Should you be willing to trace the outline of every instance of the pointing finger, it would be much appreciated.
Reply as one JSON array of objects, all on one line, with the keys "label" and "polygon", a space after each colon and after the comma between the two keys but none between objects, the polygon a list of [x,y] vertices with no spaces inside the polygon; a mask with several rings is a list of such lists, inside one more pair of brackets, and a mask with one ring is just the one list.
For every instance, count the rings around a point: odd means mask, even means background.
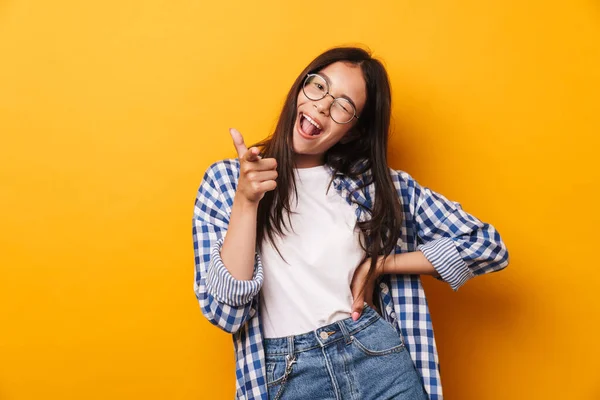
[{"label": "pointing finger", "polygon": [[261,159],[260,155],[260,150],[255,147],[251,147],[242,157],[247,161],[253,162]]}]

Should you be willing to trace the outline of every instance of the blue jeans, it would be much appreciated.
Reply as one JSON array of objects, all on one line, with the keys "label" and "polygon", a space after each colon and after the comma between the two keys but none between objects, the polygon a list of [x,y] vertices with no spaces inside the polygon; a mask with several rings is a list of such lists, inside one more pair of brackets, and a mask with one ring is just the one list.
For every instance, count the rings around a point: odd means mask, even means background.
[{"label": "blue jeans", "polygon": [[424,390],[423,385],[401,337],[390,323],[381,318],[371,307],[365,306],[361,317],[355,322],[350,318],[319,328],[312,332],[288,337],[264,339],[269,399],[291,400],[295,399],[344,400],[383,400],[388,399],[411,400],[424,400],[428,398]]}]

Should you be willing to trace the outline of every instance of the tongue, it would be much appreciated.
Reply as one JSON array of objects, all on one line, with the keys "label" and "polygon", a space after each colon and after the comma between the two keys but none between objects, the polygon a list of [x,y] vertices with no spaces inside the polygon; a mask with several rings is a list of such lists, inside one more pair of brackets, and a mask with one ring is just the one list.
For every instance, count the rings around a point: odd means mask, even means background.
[{"label": "tongue", "polygon": [[321,130],[316,127],[305,118],[302,118],[302,124],[301,126],[303,131],[309,135],[315,135],[319,134]]}]

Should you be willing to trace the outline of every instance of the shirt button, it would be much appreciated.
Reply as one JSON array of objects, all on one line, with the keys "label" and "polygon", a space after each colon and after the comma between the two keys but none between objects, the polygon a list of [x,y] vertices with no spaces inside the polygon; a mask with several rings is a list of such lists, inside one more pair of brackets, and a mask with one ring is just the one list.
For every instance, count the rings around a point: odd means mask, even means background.
[{"label": "shirt button", "polygon": [[381,291],[382,293],[387,294],[388,294],[389,290],[386,284],[385,283],[381,283],[380,285]]},{"label": "shirt button", "polygon": [[322,331],[319,336],[320,336],[321,339],[325,340],[330,336],[324,331]]}]

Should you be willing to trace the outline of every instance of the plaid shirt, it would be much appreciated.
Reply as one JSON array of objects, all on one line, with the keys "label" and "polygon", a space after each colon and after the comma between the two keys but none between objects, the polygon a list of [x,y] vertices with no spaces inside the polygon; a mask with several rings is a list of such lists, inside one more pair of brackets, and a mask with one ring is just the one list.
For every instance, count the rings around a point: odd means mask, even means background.
[{"label": "plaid shirt", "polygon": [[[211,323],[232,334],[236,360],[236,398],[246,400],[267,399],[266,373],[258,297],[263,281],[263,269],[259,253],[255,255],[254,275],[251,280],[236,280],[228,271],[221,260],[220,251],[226,233],[239,175],[239,162],[236,158],[215,162],[206,172],[198,192],[194,208],[193,231],[195,258],[195,292],[204,315]],[[482,222],[462,210],[460,205],[420,185],[409,175],[401,171],[389,170],[402,205],[402,231],[394,253],[402,253],[420,250],[433,265],[442,279],[456,290],[472,277],[502,269],[508,264],[508,252],[498,233],[493,226]],[[419,275],[384,275],[379,283],[377,290],[384,318],[393,324],[402,336],[431,400],[442,400],[442,393],[437,352],[430,315]],[[359,190],[355,190],[370,176],[368,172],[358,179],[351,179],[341,174],[335,176],[332,184],[338,193],[351,204],[359,222],[370,217],[363,207],[370,208],[375,194],[373,184]]]}]

